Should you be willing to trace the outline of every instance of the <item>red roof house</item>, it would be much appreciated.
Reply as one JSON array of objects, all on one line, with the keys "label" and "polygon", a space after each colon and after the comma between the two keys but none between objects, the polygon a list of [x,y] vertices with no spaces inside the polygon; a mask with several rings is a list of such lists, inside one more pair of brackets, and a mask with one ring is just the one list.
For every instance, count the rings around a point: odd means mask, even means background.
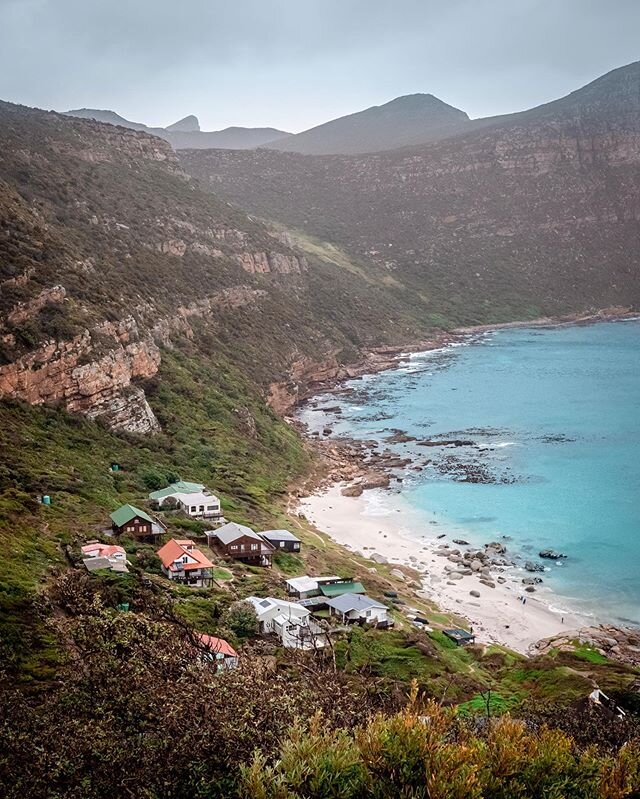
[{"label": "red roof house", "polygon": [[182,583],[195,586],[206,586],[211,584],[213,564],[196,546],[194,542],[190,540],[171,539],[157,553],[162,563],[162,570],[169,579]]}]

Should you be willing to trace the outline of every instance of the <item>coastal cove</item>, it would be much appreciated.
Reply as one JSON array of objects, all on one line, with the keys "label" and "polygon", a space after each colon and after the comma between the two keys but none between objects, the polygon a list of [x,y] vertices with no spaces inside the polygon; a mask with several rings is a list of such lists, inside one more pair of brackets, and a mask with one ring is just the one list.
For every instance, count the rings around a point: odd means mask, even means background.
[{"label": "coastal cove", "polygon": [[[370,469],[384,469],[390,476],[388,488],[374,480],[363,491],[363,476],[301,500],[301,510],[320,528],[344,545],[369,556],[374,553],[421,570],[425,595],[447,610],[456,611],[476,625],[481,639],[501,642],[523,651],[537,639],[599,622],[640,626],[640,555],[639,464],[636,455],[640,441],[640,321],[631,319],[546,329],[537,327],[488,331],[439,349],[410,355],[394,369],[351,380],[303,405],[298,416],[310,435],[325,446],[349,447]],[[466,559],[492,541],[506,548],[502,563],[497,558],[483,577],[493,585],[478,584],[478,573],[451,578],[457,556]],[[540,558],[543,550],[553,550],[567,558]],[[348,473],[335,479],[351,479]]]}]

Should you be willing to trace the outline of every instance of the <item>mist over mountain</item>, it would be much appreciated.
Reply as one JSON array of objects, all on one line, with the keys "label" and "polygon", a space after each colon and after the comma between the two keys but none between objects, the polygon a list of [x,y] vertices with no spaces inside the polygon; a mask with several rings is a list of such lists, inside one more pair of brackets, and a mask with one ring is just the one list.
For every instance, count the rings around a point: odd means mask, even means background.
[{"label": "mist over mountain", "polygon": [[179,157],[185,170],[201,179],[213,192],[259,215],[337,244],[364,265],[373,262],[386,270],[390,281],[423,298],[425,309],[435,323],[445,324],[473,316],[489,322],[612,305],[638,306],[640,296],[640,62],[615,70],[561,99],[521,113],[468,123],[468,131],[428,144],[370,155],[312,156],[265,149],[249,152],[182,152]]},{"label": "mist over mountain", "polygon": [[447,104],[430,94],[414,94],[397,98],[381,106],[376,106],[328,122],[282,140],[267,144],[269,148],[306,154],[354,154],[387,150],[434,141],[468,129],[471,123],[466,113]]},{"label": "mist over mountain", "polygon": [[268,127],[262,128],[231,127],[218,131],[201,131],[197,116],[190,115],[164,128],[148,126],[144,124],[130,121],[110,110],[84,108],[66,111],[67,115],[94,120],[152,134],[168,141],[175,149],[192,148],[219,148],[246,149],[260,146],[276,139],[280,139],[289,135],[287,132]]}]

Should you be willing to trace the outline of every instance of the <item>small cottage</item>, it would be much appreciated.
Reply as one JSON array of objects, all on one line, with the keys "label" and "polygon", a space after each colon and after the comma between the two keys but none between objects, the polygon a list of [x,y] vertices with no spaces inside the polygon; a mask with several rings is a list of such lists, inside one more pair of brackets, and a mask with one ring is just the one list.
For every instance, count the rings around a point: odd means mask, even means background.
[{"label": "small cottage", "polygon": [[226,556],[252,565],[271,566],[274,547],[249,527],[233,523],[228,523],[216,530],[207,532],[208,542]]},{"label": "small cottage", "polygon": [[182,540],[172,539],[160,548],[157,553],[161,561],[163,573],[171,580],[191,586],[202,587],[211,585],[213,578],[213,563],[196,547],[194,542],[190,540]]},{"label": "small cottage", "polygon": [[391,626],[393,622],[388,615],[388,608],[383,604],[365,595],[348,593],[333,598],[327,599],[326,603],[332,615],[337,617],[344,623],[374,624],[379,627]]},{"label": "small cottage", "polygon": [[104,569],[120,573],[128,573],[128,568],[126,562],[116,561],[112,559],[104,557],[83,558],[83,564],[88,571],[91,572]]},{"label": "small cottage", "polygon": [[122,562],[126,562],[126,551],[122,546],[102,543],[97,541],[92,541],[82,547],[81,551],[84,557],[89,558],[105,557],[114,560]]},{"label": "small cottage", "polygon": [[172,495],[176,502],[179,509],[183,511],[186,515],[192,518],[208,518],[213,519],[221,517],[221,504],[219,498],[213,494],[201,492],[195,492],[193,493],[177,493]]},{"label": "small cottage", "polygon": [[341,578],[326,580],[323,578],[319,578],[319,590],[321,595],[328,598],[338,597],[344,594],[365,594],[365,589],[362,583],[351,578]]},{"label": "small cottage", "polygon": [[250,596],[246,601],[252,604],[255,610],[259,627],[259,631],[263,634],[271,633],[276,635],[285,648],[309,649],[320,648],[326,643],[325,635],[320,627],[311,617],[309,609],[299,604],[271,597],[265,598]]},{"label": "small cottage", "polygon": [[460,628],[451,628],[442,630],[444,635],[452,641],[458,646],[464,646],[475,643],[475,637],[472,633]]},{"label": "small cottage", "polygon": [[274,546],[277,551],[292,552],[299,552],[301,548],[301,540],[288,530],[267,530],[259,533],[260,536]]},{"label": "small cottage", "polygon": [[203,657],[204,660],[216,662],[218,671],[235,668],[238,664],[238,655],[234,648],[224,639],[212,636],[201,632],[198,637],[205,651]]},{"label": "small cottage", "polygon": [[147,513],[131,505],[127,504],[120,507],[110,515],[112,523],[112,530],[117,535],[123,534],[141,540],[151,540],[160,535],[164,532],[162,526]]},{"label": "small cottage", "polygon": [[148,496],[150,501],[155,502],[160,508],[163,504],[169,497],[173,498],[177,494],[195,494],[204,493],[206,489],[203,484],[179,480],[162,489],[151,492]]},{"label": "small cottage", "polygon": [[167,505],[171,499],[171,505],[176,507],[192,518],[204,518],[218,520],[222,520],[222,513],[220,499],[206,488],[203,484],[186,481],[177,481],[163,489],[149,493],[149,500],[160,508]]},{"label": "small cottage", "polygon": [[330,597],[337,596],[343,593],[365,593],[364,586],[359,582],[355,581],[351,578],[342,578],[334,575],[330,576],[310,577],[305,575],[300,577],[291,578],[286,580],[287,591],[290,595],[295,596],[300,599],[306,599],[312,597],[323,596]]},{"label": "small cottage", "polygon": [[97,541],[93,541],[82,547],[83,563],[88,572],[106,569],[116,572],[127,573],[128,569],[126,553],[123,547],[116,545],[103,544]]}]

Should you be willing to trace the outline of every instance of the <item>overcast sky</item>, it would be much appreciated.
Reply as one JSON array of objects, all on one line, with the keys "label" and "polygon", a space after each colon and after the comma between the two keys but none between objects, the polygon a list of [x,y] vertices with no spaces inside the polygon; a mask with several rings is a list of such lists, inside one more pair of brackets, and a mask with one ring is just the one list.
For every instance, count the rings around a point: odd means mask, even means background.
[{"label": "overcast sky", "polygon": [[640,0],[0,0],[0,99],[59,110],[82,107],[109,108],[134,121],[163,126],[193,112],[206,130],[232,125],[269,125],[296,132],[335,117],[414,92],[431,93],[477,117],[519,110],[559,97],[613,68],[640,59]]}]

